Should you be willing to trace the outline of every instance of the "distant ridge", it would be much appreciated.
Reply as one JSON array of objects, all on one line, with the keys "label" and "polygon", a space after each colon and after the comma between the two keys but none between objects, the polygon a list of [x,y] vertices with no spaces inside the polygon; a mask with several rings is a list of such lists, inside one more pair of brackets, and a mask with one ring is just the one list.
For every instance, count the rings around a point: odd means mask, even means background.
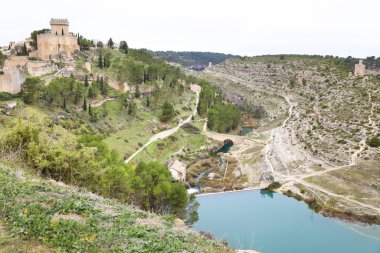
[{"label": "distant ridge", "polygon": [[151,51],[154,55],[166,61],[180,64],[180,65],[191,68],[197,70],[202,70],[208,66],[210,61],[213,64],[218,64],[230,58],[238,57],[238,56],[230,54],[217,53],[211,52],[203,52],[181,51],[178,52],[174,51]]}]

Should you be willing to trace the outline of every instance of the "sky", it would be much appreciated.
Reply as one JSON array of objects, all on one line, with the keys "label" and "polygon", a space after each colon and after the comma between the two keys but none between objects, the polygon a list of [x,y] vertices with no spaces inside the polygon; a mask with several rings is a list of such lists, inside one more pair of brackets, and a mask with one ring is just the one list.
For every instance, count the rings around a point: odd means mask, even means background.
[{"label": "sky", "polygon": [[91,39],[108,40],[111,36],[114,41],[126,40],[130,47],[157,50],[192,51],[208,51],[251,56],[269,54],[310,54],[363,57],[370,56],[380,56],[380,21],[379,16],[380,0],[259,0],[181,0],[60,0],[25,0],[11,1],[7,0],[0,3],[0,45],[6,45],[11,41],[20,41],[29,36],[32,31],[49,27],[50,18],[67,18],[70,23],[70,31]]}]

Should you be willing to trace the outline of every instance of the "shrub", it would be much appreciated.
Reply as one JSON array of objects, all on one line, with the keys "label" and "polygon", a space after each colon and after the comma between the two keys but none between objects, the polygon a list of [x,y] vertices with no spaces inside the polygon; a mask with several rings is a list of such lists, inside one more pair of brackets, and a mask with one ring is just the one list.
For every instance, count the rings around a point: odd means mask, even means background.
[{"label": "shrub", "polygon": [[367,140],[367,144],[371,147],[379,147],[380,145],[380,138],[376,137],[373,137]]},{"label": "shrub", "polygon": [[272,191],[277,189],[281,187],[281,184],[279,182],[275,181],[276,182],[272,182],[266,189]]}]

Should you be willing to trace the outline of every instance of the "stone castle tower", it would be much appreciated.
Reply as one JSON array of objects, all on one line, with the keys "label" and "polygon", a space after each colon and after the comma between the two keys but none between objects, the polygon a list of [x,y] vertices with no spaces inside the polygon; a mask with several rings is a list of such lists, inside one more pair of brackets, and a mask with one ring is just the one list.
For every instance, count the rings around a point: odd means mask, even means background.
[{"label": "stone castle tower", "polygon": [[69,32],[69,23],[67,19],[51,19],[50,23],[51,27],[50,33],[41,34],[37,35],[37,43],[38,51],[37,56],[43,60],[48,60],[52,57],[56,56],[61,52],[65,52],[72,53],[80,49],[77,41],[77,37],[73,34]]},{"label": "stone castle tower", "polygon": [[357,64],[355,64],[355,68],[354,73],[355,76],[364,76],[365,74],[366,65],[363,64],[363,60],[359,60],[359,63]]}]

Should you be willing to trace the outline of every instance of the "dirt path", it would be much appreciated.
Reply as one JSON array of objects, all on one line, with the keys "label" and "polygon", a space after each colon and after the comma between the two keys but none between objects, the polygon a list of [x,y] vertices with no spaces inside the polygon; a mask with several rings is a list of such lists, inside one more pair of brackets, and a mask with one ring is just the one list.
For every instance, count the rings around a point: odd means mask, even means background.
[{"label": "dirt path", "polygon": [[148,142],[143,145],[142,147],[129,157],[125,160],[125,164],[129,162],[142,151],[151,144],[157,141],[168,137],[178,131],[180,127],[187,123],[191,121],[192,117],[196,115],[197,111],[197,107],[199,102],[199,94],[202,88],[198,85],[194,84],[192,85],[191,86],[191,90],[196,93],[196,104],[194,109],[191,115],[190,115],[184,120],[179,122],[179,124],[175,127],[161,132],[157,134],[150,138]]},{"label": "dirt path", "polygon": [[103,104],[108,101],[117,100],[114,98],[104,98],[106,99],[99,100],[95,100],[91,102],[91,106],[93,107],[97,107],[102,105]]}]

